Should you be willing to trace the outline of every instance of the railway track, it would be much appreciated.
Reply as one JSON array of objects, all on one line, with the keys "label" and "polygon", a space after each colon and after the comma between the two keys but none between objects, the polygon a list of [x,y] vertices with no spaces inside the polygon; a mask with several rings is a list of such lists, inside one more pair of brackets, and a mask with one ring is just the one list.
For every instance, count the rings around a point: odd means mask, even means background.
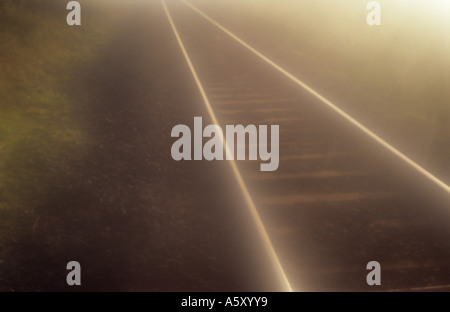
[{"label": "railway track", "polygon": [[[450,283],[450,222],[448,193],[396,155],[370,137],[295,83],[196,12],[189,5],[168,3],[168,13],[194,71],[218,122],[222,126],[229,124],[280,125],[280,157],[278,170],[274,172],[260,172],[259,167],[260,161],[237,161],[237,169],[254,204],[277,258],[293,290],[319,291],[420,290],[447,290]],[[382,286],[371,287],[366,284],[367,264],[371,261],[379,261],[382,269]]]}]

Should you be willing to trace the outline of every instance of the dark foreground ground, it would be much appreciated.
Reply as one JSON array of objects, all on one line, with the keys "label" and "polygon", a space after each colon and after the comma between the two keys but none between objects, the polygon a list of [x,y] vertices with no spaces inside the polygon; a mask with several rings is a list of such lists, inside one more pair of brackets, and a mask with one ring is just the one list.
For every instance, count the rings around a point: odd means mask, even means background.
[{"label": "dark foreground ground", "polygon": [[[172,160],[170,152],[172,141],[170,134],[172,127],[179,123],[191,124],[193,116],[203,116],[207,119],[201,100],[160,5],[156,2],[134,10],[123,24],[117,25],[115,38],[107,45],[94,62],[79,67],[74,79],[67,87],[78,106],[76,118],[78,124],[86,133],[89,140],[72,158],[59,180],[55,181],[33,200],[36,205],[8,220],[15,223],[8,237],[3,237],[4,244],[1,253],[0,289],[4,291],[177,291],[278,290],[276,283],[272,283],[270,268],[254,258],[261,258],[262,249],[252,233],[239,190],[234,185],[227,163],[189,162],[178,163]],[[73,260],[80,262],[82,270],[82,287],[69,288],[66,283],[66,264]]]}]

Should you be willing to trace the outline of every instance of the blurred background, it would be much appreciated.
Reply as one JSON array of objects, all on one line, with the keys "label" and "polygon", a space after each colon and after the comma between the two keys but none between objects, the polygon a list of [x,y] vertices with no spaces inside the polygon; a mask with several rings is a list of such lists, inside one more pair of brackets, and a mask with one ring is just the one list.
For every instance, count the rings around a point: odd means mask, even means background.
[{"label": "blurred background", "polygon": [[450,3],[444,0],[379,1],[381,8],[381,26],[369,26],[366,22],[368,1],[354,0],[332,1],[297,1],[293,0],[269,1],[193,1],[219,22],[292,73],[399,149],[445,181],[450,182],[449,152],[450,132],[450,15]]}]

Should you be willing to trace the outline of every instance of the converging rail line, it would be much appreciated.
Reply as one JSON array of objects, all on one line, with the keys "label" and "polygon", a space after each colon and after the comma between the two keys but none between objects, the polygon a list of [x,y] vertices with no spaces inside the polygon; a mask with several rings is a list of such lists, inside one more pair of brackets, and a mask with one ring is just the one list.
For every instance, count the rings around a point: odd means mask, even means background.
[{"label": "converging rail line", "polygon": [[[445,289],[450,282],[450,216],[448,212],[450,187],[399,151],[302,81],[266,57],[195,6],[184,0],[185,6],[168,4],[162,0],[162,5],[212,121],[215,125],[236,124],[263,124],[280,125],[280,151],[279,170],[272,172],[262,172],[258,170],[259,162],[247,161],[230,161],[231,168],[253,217],[254,222],[282,285],[282,290],[373,290],[420,289]],[[383,274],[382,288],[371,289],[366,282],[366,264],[372,260],[381,263]]]}]

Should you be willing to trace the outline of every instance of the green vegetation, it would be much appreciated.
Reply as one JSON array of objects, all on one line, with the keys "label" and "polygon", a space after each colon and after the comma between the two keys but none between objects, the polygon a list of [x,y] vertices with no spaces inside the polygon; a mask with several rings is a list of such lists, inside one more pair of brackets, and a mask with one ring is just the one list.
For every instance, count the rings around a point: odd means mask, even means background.
[{"label": "green vegetation", "polygon": [[[84,5],[83,9],[89,10],[90,14],[85,14],[83,23],[94,27],[69,27],[66,23],[66,3],[58,1],[10,1],[2,0],[0,4],[0,192],[0,228],[14,226],[7,216],[25,212],[32,213],[40,195],[53,191],[63,177],[69,163],[80,155],[80,151],[88,139],[78,126],[74,113],[75,104],[70,95],[72,82],[76,74],[77,67],[91,61],[112,35],[111,28],[117,20],[107,7],[103,7],[98,4]],[[102,23],[95,24],[94,18],[102,17]]]}]

